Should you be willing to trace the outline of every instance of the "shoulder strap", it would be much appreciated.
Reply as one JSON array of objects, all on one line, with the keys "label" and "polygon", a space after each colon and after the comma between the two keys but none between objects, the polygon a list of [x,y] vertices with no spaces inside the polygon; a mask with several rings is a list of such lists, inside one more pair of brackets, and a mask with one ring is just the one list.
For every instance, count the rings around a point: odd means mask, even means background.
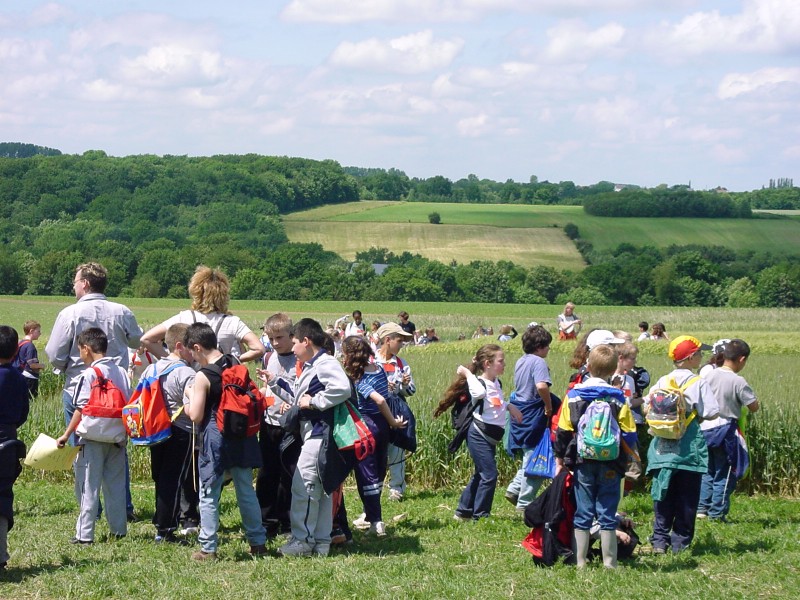
[{"label": "shoulder strap", "polygon": [[190,310],[193,319],[193,323],[197,323],[196,315],[194,310]]},{"label": "shoulder strap", "polygon": [[96,366],[92,366],[90,367],[94,370],[97,380],[102,380],[107,379],[103,374],[101,370]]},{"label": "shoulder strap", "polygon": [[219,321],[216,326],[214,331],[215,335],[216,338],[217,336],[217,342],[219,345],[219,342],[218,335],[221,328],[223,322],[228,315],[224,313],[222,317]]},{"label": "shoulder strap", "polygon": [[404,364],[402,360],[399,356],[395,356],[395,357],[397,361],[397,365],[401,370],[404,369]]},{"label": "shoulder strap", "polygon": [[700,379],[700,375],[694,375],[689,378],[684,384],[679,387],[682,393],[686,391],[690,386]]}]

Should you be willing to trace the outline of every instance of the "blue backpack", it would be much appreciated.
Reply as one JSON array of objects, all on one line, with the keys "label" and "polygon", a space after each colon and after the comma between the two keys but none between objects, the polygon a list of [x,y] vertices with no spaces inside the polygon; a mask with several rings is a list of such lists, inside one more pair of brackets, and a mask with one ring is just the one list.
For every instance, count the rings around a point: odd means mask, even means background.
[{"label": "blue backpack", "polygon": [[613,461],[619,456],[621,432],[619,425],[612,412],[612,408],[608,401],[601,399],[596,399],[590,403],[578,422],[577,441],[577,447],[578,455],[584,459],[603,461]]}]

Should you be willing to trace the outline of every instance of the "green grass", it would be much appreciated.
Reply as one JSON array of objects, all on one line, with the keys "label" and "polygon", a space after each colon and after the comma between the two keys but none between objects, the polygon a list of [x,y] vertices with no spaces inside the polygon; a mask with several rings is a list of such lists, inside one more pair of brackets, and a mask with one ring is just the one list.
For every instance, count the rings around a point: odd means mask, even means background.
[{"label": "green grass", "polygon": [[[606,218],[587,215],[580,206],[496,205],[396,202],[360,202],[294,213],[283,218],[290,241],[318,241],[327,249],[348,257],[371,246],[379,246],[421,253],[426,256],[435,258],[437,253],[424,254],[428,243],[438,248],[458,243],[460,237],[442,226],[428,226],[428,213],[439,212],[444,225],[474,226],[489,230],[497,246],[484,246],[483,251],[505,259],[505,253],[517,238],[512,231],[518,228],[532,230],[526,235],[531,252],[523,257],[521,264],[552,264],[553,257],[545,256],[537,263],[537,252],[549,248],[554,231],[566,240],[561,228],[571,222],[578,226],[582,238],[592,243],[597,250],[609,250],[624,242],[638,246],[649,245],[660,247],[690,244],[719,245],[738,250],[768,251],[780,255],[800,253],[800,222],[796,219],[700,219]],[[462,232],[460,239],[468,240],[474,230],[468,229]],[[472,259],[453,251],[460,262]],[[575,268],[573,263],[565,259],[562,268]],[[353,223],[363,224],[363,228],[354,228]],[[374,240],[387,240],[377,245]],[[450,252],[441,255],[450,259]],[[403,229],[396,224],[406,224]],[[543,235],[541,243],[536,238]]]},{"label": "green grass", "polygon": [[[170,598],[421,598],[530,598],[542,595],[555,598],[663,597],[668,589],[670,596],[688,598],[790,598],[796,595],[800,524],[799,501],[734,495],[732,514],[737,522],[726,526],[699,522],[694,546],[682,555],[652,556],[644,551],[612,573],[594,564],[582,572],[561,564],[551,569],[535,568],[527,551],[518,546],[528,531],[498,489],[491,518],[475,525],[452,521],[458,490],[435,492],[413,490],[401,504],[384,502],[385,519],[389,522],[387,539],[375,540],[356,531],[354,544],[323,559],[249,558],[232,490],[223,491],[220,559],[217,563],[194,564],[189,558],[192,548],[153,545],[154,527],[146,521],[152,516],[153,494],[148,484],[133,485],[134,500],[144,520],[131,526],[127,539],[107,541],[107,525],[100,521],[94,546],[72,546],[66,542],[73,533],[77,509],[70,485],[39,482],[16,485],[16,524],[9,537],[11,557],[8,570],[0,576],[0,598]],[[651,502],[648,495],[631,495],[621,505],[635,520],[637,532],[644,541],[651,531]],[[349,487],[345,494],[351,519],[360,511],[357,494]],[[392,517],[406,515],[396,523]]]}]

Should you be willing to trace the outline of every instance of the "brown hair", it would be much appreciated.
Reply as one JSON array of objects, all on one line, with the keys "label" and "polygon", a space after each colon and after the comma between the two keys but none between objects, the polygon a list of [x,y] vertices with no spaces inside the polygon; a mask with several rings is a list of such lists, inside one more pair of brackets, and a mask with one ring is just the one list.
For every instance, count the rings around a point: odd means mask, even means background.
[{"label": "brown hair", "polygon": [[226,275],[219,269],[212,269],[204,265],[199,265],[189,283],[188,290],[192,300],[192,309],[204,314],[215,313],[229,314],[228,308],[229,302],[229,281]]},{"label": "brown hair", "polygon": [[591,376],[603,379],[607,379],[613,375],[617,368],[618,361],[617,354],[612,346],[605,344],[601,344],[591,350],[588,357],[588,368]]},{"label": "brown hair", "polygon": [[[433,416],[436,418],[445,412],[458,401],[463,401],[470,396],[466,377],[459,374],[456,378],[445,391],[442,398],[434,411]],[[465,366],[474,374],[478,375],[483,372],[483,366],[484,362],[494,360],[498,353],[502,353],[503,349],[498,344],[486,344],[477,351],[470,364]]]},{"label": "brown hair", "polygon": [[288,314],[280,312],[269,317],[265,322],[264,329],[269,336],[274,335],[275,333],[283,331],[289,333],[291,330],[293,323]]},{"label": "brown hair", "polygon": [[182,343],[189,325],[184,323],[175,323],[169,327],[165,335],[165,342],[169,351],[174,353],[178,341]]},{"label": "brown hair", "polygon": [[41,329],[41,324],[37,321],[33,320],[29,320],[24,323],[23,327],[23,331],[25,335],[29,334],[34,330],[38,328]]},{"label": "brown hair", "polygon": [[91,291],[97,293],[104,293],[107,285],[107,280],[108,274],[106,268],[99,263],[89,262],[78,266],[75,273],[88,282]]},{"label": "brown hair", "polygon": [[374,354],[369,344],[366,339],[359,335],[348,336],[342,343],[343,363],[344,370],[353,381],[358,381],[363,375],[365,370]]},{"label": "brown hair", "polygon": [[573,357],[570,361],[569,366],[574,369],[579,369],[585,365],[589,354],[589,350],[587,342],[588,336],[597,329],[595,328],[583,334],[579,340],[573,353]]},{"label": "brown hair", "polygon": [[617,346],[616,347],[616,352],[620,358],[633,358],[635,359],[638,355],[638,349],[632,342],[626,342]]}]

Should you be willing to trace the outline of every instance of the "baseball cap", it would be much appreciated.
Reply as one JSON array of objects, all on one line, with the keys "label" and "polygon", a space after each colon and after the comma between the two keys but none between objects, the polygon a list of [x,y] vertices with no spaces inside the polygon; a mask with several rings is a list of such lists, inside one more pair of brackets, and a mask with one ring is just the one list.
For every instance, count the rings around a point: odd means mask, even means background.
[{"label": "baseball cap", "polygon": [[586,344],[590,350],[597,346],[607,344],[620,344],[625,343],[626,340],[614,336],[614,334],[609,330],[598,329],[591,332],[587,337]]},{"label": "baseball cap", "polygon": [[692,336],[683,335],[677,337],[670,342],[668,353],[669,358],[674,361],[681,361],[685,360],[699,350],[711,350],[712,347],[699,341],[698,339]]},{"label": "baseball cap", "polygon": [[724,338],[719,340],[713,344],[711,349],[714,355],[724,352],[726,348],[727,344],[731,342],[731,339],[727,338]]},{"label": "baseball cap", "polygon": [[393,334],[397,334],[402,336],[411,338],[413,335],[405,331],[396,323],[392,322],[388,322],[381,325],[377,331],[378,339],[382,340],[384,338],[389,335]]}]

